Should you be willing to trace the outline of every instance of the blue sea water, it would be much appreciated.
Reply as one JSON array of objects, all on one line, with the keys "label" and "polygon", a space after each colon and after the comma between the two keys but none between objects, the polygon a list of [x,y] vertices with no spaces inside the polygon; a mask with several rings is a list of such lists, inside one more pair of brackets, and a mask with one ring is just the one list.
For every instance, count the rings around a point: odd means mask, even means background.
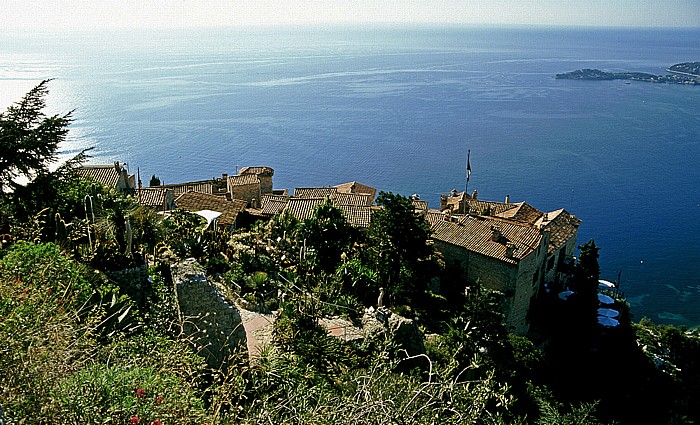
[{"label": "blue sea water", "polygon": [[75,110],[70,139],[63,148],[65,156],[94,145],[93,162],[125,161],[147,181],[154,173],[167,183],[209,178],[245,165],[269,165],[275,169],[275,188],[339,184],[352,180],[406,195],[417,193],[437,208],[440,193],[464,189],[466,151],[470,148],[472,173],[469,190],[477,189],[481,199],[525,201],[543,210],[565,208],[584,220],[578,236],[581,243],[593,237],[600,249],[602,277],[613,281],[621,270],[621,281],[637,319],[646,316],[657,322],[692,326],[700,324],[700,88],[639,82],[555,80],[553,74],[584,68],[658,73],[674,63],[700,60],[700,30],[431,27],[326,28],[157,30],[56,33],[6,33],[0,40],[0,108],[5,108],[41,80],[51,77],[49,107],[55,113]]}]

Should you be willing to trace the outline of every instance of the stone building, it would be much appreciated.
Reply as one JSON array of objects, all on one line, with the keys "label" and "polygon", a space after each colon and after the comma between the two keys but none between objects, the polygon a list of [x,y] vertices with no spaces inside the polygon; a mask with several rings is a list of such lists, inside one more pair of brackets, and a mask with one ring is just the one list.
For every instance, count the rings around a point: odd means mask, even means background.
[{"label": "stone building", "polygon": [[144,187],[136,189],[134,197],[139,204],[143,206],[152,208],[156,210],[165,211],[170,210],[174,208],[174,193],[173,189],[167,188],[160,186],[156,186],[154,187]]},{"label": "stone building", "polygon": [[447,264],[458,266],[462,269],[467,282],[478,282],[486,287],[504,293],[503,309],[509,331],[522,335],[527,334],[529,327],[527,316],[531,301],[537,294],[544,278],[544,265],[547,254],[548,234],[533,226],[493,217],[467,215],[454,219],[448,215],[442,220],[435,220],[431,223],[432,235],[436,247],[443,255]]},{"label": "stone building", "polygon": [[227,177],[227,191],[230,199],[241,199],[247,202],[247,206],[251,208],[260,208],[262,204],[262,195],[274,194],[273,189],[272,177],[275,171],[269,167],[244,167],[239,171],[238,175]]},{"label": "stone building", "polygon": [[259,166],[255,166],[253,167],[245,167],[240,170],[238,174],[239,176],[250,175],[256,175],[260,183],[260,194],[273,194],[273,185],[272,178],[274,175],[274,171],[271,167]]},{"label": "stone building", "polygon": [[566,278],[563,273],[565,263],[572,262],[577,244],[577,240],[578,228],[582,221],[562,208],[552,212],[546,213],[537,221],[536,225],[549,233],[550,237],[545,276],[545,281],[553,283],[563,284],[567,283]]},{"label": "stone building", "polygon": [[330,200],[334,206],[341,210],[348,223],[355,227],[369,227],[372,213],[375,207],[373,206],[376,189],[354,182],[338,185],[339,186],[295,188],[292,196],[280,195],[261,195],[262,202],[261,207],[252,211],[249,207],[248,212],[253,213],[261,218],[269,218],[287,211],[297,219],[302,221],[312,217],[315,208],[326,200]]},{"label": "stone building", "polygon": [[197,212],[206,210],[221,213],[216,219],[216,225],[222,228],[236,228],[238,215],[245,209],[246,202],[242,200],[236,199],[230,201],[223,197],[209,194],[191,191],[180,195],[175,201],[176,208],[181,208],[187,211],[196,213]]},{"label": "stone building", "polygon": [[377,190],[378,189],[353,181],[333,186],[337,189],[338,193],[359,194],[365,194],[370,195],[373,203],[375,196],[376,198]]},{"label": "stone building", "polygon": [[127,192],[133,192],[136,188],[136,180],[134,175],[129,173],[125,166],[127,164],[121,164],[117,161],[110,165],[96,164],[84,165],[76,169],[76,172],[82,177],[90,178],[100,183],[105,186],[114,188],[120,191]]},{"label": "stone building", "polygon": [[449,262],[460,265],[468,282],[479,282],[489,288],[497,290],[504,294],[504,309],[507,324],[511,331],[521,334],[528,332],[527,315],[531,302],[545,284],[565,284],[565,263],[573,257],[580,220],[563,209],[545,213],[524,202],[512,203],[507,195],[504,202],[478,200],[476,191],[471,196],[453,191],[450,195],[441,197],[440,211],[430,209],[422,213],[431,225],[436,246]]}]

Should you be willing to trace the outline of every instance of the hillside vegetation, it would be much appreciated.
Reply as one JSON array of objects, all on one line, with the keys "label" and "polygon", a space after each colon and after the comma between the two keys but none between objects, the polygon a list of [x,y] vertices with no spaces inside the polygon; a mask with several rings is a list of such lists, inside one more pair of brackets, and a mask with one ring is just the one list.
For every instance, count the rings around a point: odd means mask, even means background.
[{"label": "hillside vegetation", "polygon": [[[44,117],[45,82],[0,116],[0,180],[0,229],[3,236],[0,256],[0,419],[10,424],[101,423],[126,424],[425,424],[502,424],[695,423],[700,417],[696,401],[700,395],[700,339],[696,333],[645,321],[634,323],[628,306],[618,328],[608,329],[595,325],[595,309],[584,296],[564,306],[556,296],[542,301],[530,314],[540,334],[532,339],[507,334],[500,311],[501,295],[472,282],[467,286],[457,271],[445,265],[430,243],[429,227],[404,196],[380,192],[377,211],[368,230],[349,226],[340,211],[328,202],[317,207],[312,218],[301,222],[286,214],[235,232],[207,229],[200,217],[177,210],[166,218],[139,206],[134,197],[77,177],[75,167],[85,160],[86,152],[52,172],[48,170],[71,117]],[[192,335],[185,334],[169,266],[194,257],[231,298],[276,314],[272,342],[251,362],[247,352],[235,353],[221,368],[208,366]],[[341,316],[359,325],[367,307],[375,308],[383,287],[385,313],[411,318],[423,335],[418,351],[384,331],[350,341],[332,337],[318,319]],[[584,245],[572,278],[582,294],[596,290],[598,249],[593,242]],[[120,281],[113,271],[146,268],[146,277],[137,283]],[[15,185],[13,178],[26,173],[32,177],[26,186]],[[21,150],[36,160],[29,162],[7,152]]]}]

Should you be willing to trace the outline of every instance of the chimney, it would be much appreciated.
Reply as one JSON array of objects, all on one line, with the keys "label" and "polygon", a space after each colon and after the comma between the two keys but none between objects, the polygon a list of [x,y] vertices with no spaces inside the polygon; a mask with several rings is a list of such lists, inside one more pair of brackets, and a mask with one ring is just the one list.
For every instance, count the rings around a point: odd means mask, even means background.
[{"label": "chimney", "polygon": [[548,218],[548,213],[544,213],[543,221],[545,222],[550,220]]},{"label": "chimney", "polygon": [[228,174],[226,173],[222,173],[222,180],[226,180],[228,176]]},{"label": "chimney", "polygon": [[491,236],[492,241],[499,242],[502,236],[500,231],[500,227],[498,225],[494,225],[491,227],[492,233],[492,238]]},{"label": "chimney", "polygon": [[506,195],[505,200],[505,204],[510,204],[510,196],[508,195]]},{"label": "chimney", "polygon": [[512,243],[510,242],[506,244],[506,251],[505,256],[508,258],[513,258],[516,246]]},{"label": "chimney", "polygon": [[475,189],[472,194],[472,199],[476,200],[478,196],[478,191]]},{"label": "chimney", "polygon": [[440,198],[440,210],[443,211],[446,209],[447,209],[447,196],[445,195],[441,195]]}]

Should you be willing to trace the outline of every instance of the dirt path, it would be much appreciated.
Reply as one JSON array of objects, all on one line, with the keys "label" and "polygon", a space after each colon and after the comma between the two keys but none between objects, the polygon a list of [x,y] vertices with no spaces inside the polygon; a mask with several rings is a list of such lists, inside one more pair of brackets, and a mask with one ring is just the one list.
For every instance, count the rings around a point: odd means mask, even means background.
[{"label": "dirt path", "polygon": [[257,357],[262,349],[270,343],[272,339],[273,324],[275,319],[273,314],[262,314],[246,310],[237,305],[246,334],[248,354],[250,358]]}]

